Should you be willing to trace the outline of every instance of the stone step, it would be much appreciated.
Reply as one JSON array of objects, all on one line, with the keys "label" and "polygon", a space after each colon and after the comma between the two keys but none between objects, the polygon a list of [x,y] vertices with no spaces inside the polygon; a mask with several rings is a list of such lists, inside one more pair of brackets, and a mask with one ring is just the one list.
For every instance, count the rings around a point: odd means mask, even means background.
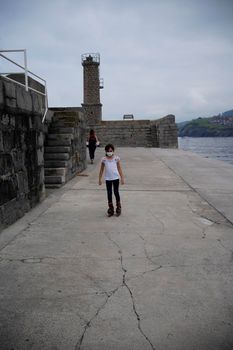
[{"label": "stone step", "polygon": [[52,160],[68,160],[70,157],[69,153],[45,153],[44,155],[44,159],[47,160],[51,159]]},{"label": "stone step", "polygon": [[70,146],[71,144],[71,140],[67,139],[63,140],[50,140],[46,139],[45,143],[46,147],[49,146],[49,147],[62,146]]},{"label": "stone step", "polygon": [[54,114],[52,121],[53,122],[62,121],[69,122],[73,122],[77,123],[78,122],[77,117],[78,116],[73,116],[71,115],[65,116],[62,114]]},{"label": "stone step", "polygon": [[69,153],[71,149],[71,147],[65,146],[46,146],[45,149],[45,153]]},{"label": "stone step", "polygon": [[46,189],[54,189],[59,188],[63,186],[63,182],[62,184],[45,184]]},{"label": "stone step", "polygon": [[67,169],[65,168],[46,168],[44,169],[45,173],[45,176],[66,176],[67,172]]},{"label": "stone step", "polygon": [[47,139],[50,140],[62,141],[63,140],[70,140],[70,141],[74,139],[74,135],[69,133],[67,134],[60,134],[56,133],[52,134],[49,133],[47,136]]},{"label": "stone step", "polygon": [[45,160],[44,164],[45,168],[64,168],[68,167],[69,163],[67,160]]},{"label": "stone step", "polygon": [[49,134],[74,134],[74,127],[54,127],[53,123],[52,125],[49,129]]},{"label": "stone step", "polygon": [[52,123],[52,127],[57,128],[62,127],[66,127],[64,128],[69,127],[74,128],[76,125],[77,124],[73,121],[67,121],[60,120],[56,121],[53,121]]},{"label": "stone step", "polygon": [[65,183],[65,176],[57,175],[59,176],[45,176],[45,184],[61,184]]}]

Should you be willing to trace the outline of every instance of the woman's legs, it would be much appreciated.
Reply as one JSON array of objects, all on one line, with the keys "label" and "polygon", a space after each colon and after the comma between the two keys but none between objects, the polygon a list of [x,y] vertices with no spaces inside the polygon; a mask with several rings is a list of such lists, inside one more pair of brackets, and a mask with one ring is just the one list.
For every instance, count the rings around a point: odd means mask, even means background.
[{"label": "woman's legs", "polygon": [[93,160],[94,160],[94,158],[96,147],[94,146],[89,146],[89,151],[90,159]]}]

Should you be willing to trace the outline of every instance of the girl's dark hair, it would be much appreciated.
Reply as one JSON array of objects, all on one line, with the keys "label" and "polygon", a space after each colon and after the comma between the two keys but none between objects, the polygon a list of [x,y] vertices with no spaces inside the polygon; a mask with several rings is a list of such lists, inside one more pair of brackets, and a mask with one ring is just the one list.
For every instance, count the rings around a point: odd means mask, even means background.
[{"label": "girl's dark hair", "polygon": [[114,151],[114,146],[111,144],[107,144],[105,147],[105,151],[108,152],[110,148]]},{"label": "girl's dark hair", "polygon": [[94,135],[95,133],[95,132],[92,128],[90,131],[90,135]]}]

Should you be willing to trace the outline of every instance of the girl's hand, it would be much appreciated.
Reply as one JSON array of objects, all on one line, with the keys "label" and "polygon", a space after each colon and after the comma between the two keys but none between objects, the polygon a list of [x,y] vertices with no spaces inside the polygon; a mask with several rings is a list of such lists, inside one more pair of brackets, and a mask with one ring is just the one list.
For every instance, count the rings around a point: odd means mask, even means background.
[{"label": "girl's hand", "polygon": [[99,181],[99,185],[102,185],[102,181],[100,179]]},{"label": "girl's hand", "polygon": [[124,185],[125,181],[124,183],[124,178],[121,178],[121,184]]}]

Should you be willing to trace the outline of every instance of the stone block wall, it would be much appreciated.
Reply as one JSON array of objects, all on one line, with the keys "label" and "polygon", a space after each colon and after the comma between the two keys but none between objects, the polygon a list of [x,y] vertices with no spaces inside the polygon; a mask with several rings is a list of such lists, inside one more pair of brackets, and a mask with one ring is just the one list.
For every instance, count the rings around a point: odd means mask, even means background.
[{"label": "stone block wall", "polygon": [[178,133],[174,115],[169,115],[157,120],[151,121],[151,125],[152,139],[153,147],[168,148],[178,148]]},{"label": "stone block wall", "polygon": [[85,116],[85,120],[86,120],[88,124],[92,124],[97,122],[97,123],[101,120],[102,116],[102,104],[82,104],[83,111]]},{"label": "stone block wall", "polygon": [[42,96],[30,91],[26,93],[25,88],[8,81],[0,77],[0,229],[9,224],[15,221],[44,197],[44,135],[45,127],[41,122],[44,110],[44,99]]},{"label": "stone block wall", "polygon": [[89,127],[94,129],[100,142],[102,147],[108,143],[112,143],[117,146],[128,147],[139,147],[143,146],[147,147],[151,147],[150,120],[132,121],[122,120],[124,121],[102,121],[96,124]]},{"label": "stone block wall", "polygon": [[157,120],[138,120],[106,121],[102,121],[95,124],[89,124],[87,134],[90,129],[94,129],[101,144],[102,147],[108,143],[112,143],[117,146],[128,147],[150,147],[173,148],[178,148],[177,128],[175,122],[175,118],[172,114]]}]

